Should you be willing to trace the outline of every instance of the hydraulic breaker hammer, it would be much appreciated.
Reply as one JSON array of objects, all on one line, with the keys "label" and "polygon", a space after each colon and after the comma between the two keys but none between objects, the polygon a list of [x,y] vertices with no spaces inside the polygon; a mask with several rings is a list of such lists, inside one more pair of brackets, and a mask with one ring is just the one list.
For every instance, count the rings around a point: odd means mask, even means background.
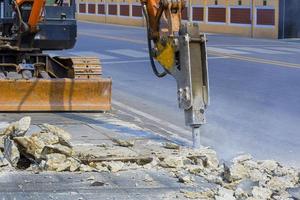
[{"label": "hydraulic breaker hammer", "polygon": [[[148,46],[150,61],[154,74],[158,77],[163,77],[168,74],[172,75],[175,79],[177,83],[177,91],[179,108],[184,110],[186,125],[192,127],[193,141],[194,148],[200,148],[200,127],[206,122],[204,113],[209,103],[209,86],[206,45],[206,35],[200,32],[198,26],[189,23],[183,24],[181,21],[181,16],[182,10],[185,6],[183,0],[141,0],[142,6],[147,25],[147,30]],[[162,67],[162,72],[158,71],[155,61],[159,63]]]}]

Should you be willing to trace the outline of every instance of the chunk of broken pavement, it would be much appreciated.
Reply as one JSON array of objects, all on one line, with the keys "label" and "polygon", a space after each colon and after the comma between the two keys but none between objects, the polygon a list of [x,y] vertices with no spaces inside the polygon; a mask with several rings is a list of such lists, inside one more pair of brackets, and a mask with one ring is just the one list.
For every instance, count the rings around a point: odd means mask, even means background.
[{"label": "chunk of broken pavement", "polygon": [[20,158],[20,153],[17,147],[17,146],[13,140],[11,140],[7,137],[5,137],[4,142],[4,157],[10,162],[13,167],[16,167],[18,162]]},{"label": "chunk of broken pavement", "polygon": [[46,155],[46,166],[47,170],[54,171],[55,171],[60,168],[60,169],[62,168],[64,163],[65,163],[68,165],[66,168],[70,166],[68,162],[67,164],[66,162],[66,156],[63,154],[55,153],[51,154]]},{"label": "chunk of broken pavement", "polygon": [[13,137],[20,136],[24,136],[28,130],[30,126],[31,121],[31,117],[27,116],[20,119],[19,121],[11,123],[9,126],[2,131],[1,130],[0,135],[4,135]]},{"label": "chunk of broken pavement", "polygon": [[119,146],[126,147],[130,147],[134,146],[135,142],[134,140],[126,140],[116,139],[112,139],[113,142]]},{"label": "chunk of broken pavement", "polygon": [[175,155],[170,155],[166,157],[163,159],[164,160],[160,162],[160,166],[167,168],[179,168],[183,167],[183,158],[181,156]]},{"label": "chunk of broken pavement", "polygon": [[108,169],[112,172],[114,173],[119,171],[123,168],[124,164],[123,162],[119,161],[115,161],[111,162],[105,162],[105,165],[106,163]]},{"label": "chunk of broken pavement", "polygon": [[204,167],[200,165],[186,165],[184,166],[187,171],[192,174],[198,175],[203,171]]},{"label": "chunk of broken pavement", "polygon": [[38,126],[43,130],[43,131],[53,133],[55,135],[59,137],[59,143],[61,144],[69,147],[72,148],[72,146],[69,141],[71,139],[71,135],[69,133],[62,129],[56,126],[45,123],[41,125]]},{"label": "chunk of broken pavement", "polygon": [[271,195],[272,195],[272,191],[270,189],[261,187],[254,186],[252,191],[252,195],[254,199],[266,200],[270,199]]},{"label": "chunk of broken pavement", "polygon": [[72,149],[66,146],[59,144],[55,144],[53,145],[48,145],[44,146],[43,150],[42,150],[41,154],[44,156],[48,154],[54,153],[58,153],[63,154],[69,157],[72,156],[73,152]]},{"label": "chunk of broken pavement", "polygon": [[181,175],[178,177],[178,181],[181,183],[185,183],[188,184],[194,182],[195,180],[192,176],[188,175]]},{"label": "chunk of broken pavement", "polygon": [[279,166],[277,161],[271,160],[265,160],[257,162],[259,163],[259,169],[264,172],[266,172],[270,174],[274,172],[277,168]]},{"label": "chunk of broken pavement", "polygon": [[240,155],[236,157],[231,161],[234,163],[242,163],[249,160],[251,160],[254,158],[249,154],[244,154]]},{"label": "chunk of broken pavement", "polygon": [[203,166],[206,167],[213,168],[217,168],[219,165],[219,161],[217,155],[217,153],[213,150],[209,148],[203,148],[199,150],[198,149],[198,153],[206,159],[203,159]]},{"label": "chunk of broken pavement", "polygon": [[259,182],[257,181],[253,181],[249,179],[245,179],[241,181],[241,183],[240,181],[236,187],[237,189],[235,190],[243,191],[247,196],[251,195],[251,193],[253,189],[254,186],[259,186]]},{"label": "chunk of broken pavement", "polygon": [[229,167],[224,162],[224,171],[223,176],[225,181],[226,180],[228,182],[234,182],[248,177],[249,176],[249,172],[247,168],[241,164],[239,163],[235,163]]},{"label": "chunk of broken pavement", "polygon": [[176,150],[180,149],[180,146],[179,145],[174,143],[166,142],[163,146],[164,148],[169,149],[176,149]]},{"label": "chunk of broken pavement", "polygon": [[293,186],[297,183],[295,181],[294,183],[293,177],[286,176],[280,177],[275,176],[271,178],[269,182],[268,180],[266,187],[267,187],[272,190],[275,191],[279,191],[284,190],[291,187],[295,187]]},{"label": "chunk of broken pavement", "polygon": [[109,171],[107,167],[107,165],[100,163],[96,163],[96,164],[95,168],[99,171],[97,172],[108,172]]},{"label": "chunk of broken pavement", "polygon": [[45,145],[51,145],[59,143],[59,137],[56,135],[50,132],[41,132],[43,131],[36,133],[32,134],[32,136],[35,136],[44,142]]},{"label": "chunk of broken pavement", "polygon": [[183,190],[183,189],[179,191],[182,193],[183,193],[184,197],[191,199],[196,199],[203,200],[201,199],[210,200],[216,199],[213,197],[215,197],[215,193],[214,191],[210,189],[203,191],[197,192],[199,191],[193,191]]},{"label": "chunk of broken pavement", "polygon": [[3,156],[1,149],[0,152],[0,167],[6,166],[10,164],[9,163],[6,159],[5,157],[4,159],[4,154]]},{"label": "chunk of broken pavement", "polygon": [[21,146],[25,149],[25,153],[32,155],[34,158],[39,159],[40,159],[42,150],[45,146],[44,142],[41,140],[36,136],[32,136],[28,137],[29,136],[24,136],[22,137],[15,137],[14,140],[17,144]]},{"label": "chunk of broken pavement", "polygon": [[79,169],[80,169],[81,172],[88,172],[97,171],[95,169],[87,165],[81,164]]},{"label": "chunk of broken pavement", "polygon": [[70,169],[68,169],[72,172],[73,172],[78,170],[80,166],[80,162],[77,160],[71,157],[67,158],[67,159],[70,163]]},{"label": "chunk of broken pavement", "polygon": [[218,190],[218,192],[216,196],[215,195],[215,200],[235,200],[236,198],[234,196],[234,191],[232,190],[221,187],[219,187]]}]

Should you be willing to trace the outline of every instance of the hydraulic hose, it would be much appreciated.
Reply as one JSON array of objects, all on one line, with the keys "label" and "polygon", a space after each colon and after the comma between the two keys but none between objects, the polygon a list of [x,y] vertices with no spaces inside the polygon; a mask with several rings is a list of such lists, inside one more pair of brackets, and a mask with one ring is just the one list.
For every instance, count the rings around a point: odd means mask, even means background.
[{"label": "hydraulic hose", "polygon": [[167,74],[168,73],[164,70],[163,72],[159,72],[157,68],[151,52],[152,52],[152,47],[150,33],[150,25],[148,13],[146,7],[146,6],[144,3],[142,7],[143,8],[143,12],[146,20],[147,32],[147,36],[148,50],[149,54],[150,62],[153,72],[156,76],[160,78],[166,76]]}]

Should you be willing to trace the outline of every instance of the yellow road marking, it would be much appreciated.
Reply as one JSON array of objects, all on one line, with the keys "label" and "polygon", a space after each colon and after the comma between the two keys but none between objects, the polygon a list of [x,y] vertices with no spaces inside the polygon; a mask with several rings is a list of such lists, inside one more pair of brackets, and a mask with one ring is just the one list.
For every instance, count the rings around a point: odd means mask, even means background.
[{"label": "yellow road marking", "polygon": [[300,70],[300,64],[286,62],[270,60],[268,59],[255,58],[253,57],[243,56],[231,54],[221,53],[209,50],[208,53],[212,55],[219,56],[225,56],[234,59],[246,61],[260,63],[265,64],[269,64],[284,67],[295,68],[299,68]]},{"label": "yellow road marking", "polygon": [[[266,59],[257,58],[232,54],[221,53],[214,51],[208,50],[209,55],[222,56],[229,58],[246,61],[273,65],[283,67],[293,68],[297,68],[300,69],[300,64],[295,63],[291,63],[287,62],[277,61]],[[147,44],[147,42],[146,41],[134,39],[117,37],[116,36],[100,35],[101,34],[82,32],[78,32],[79,35],[90,36],[99,38],[104,39],[116,40],[120,41],[124,41],[133,43],[138,44]]]}]

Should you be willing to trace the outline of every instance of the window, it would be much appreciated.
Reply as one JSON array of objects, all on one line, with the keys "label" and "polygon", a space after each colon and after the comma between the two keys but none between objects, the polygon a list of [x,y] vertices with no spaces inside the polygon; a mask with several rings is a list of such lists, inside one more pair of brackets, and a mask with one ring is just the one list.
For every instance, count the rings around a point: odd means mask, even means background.
[{"label": "window", "polygon": [[105,13],[105,4],[98,4],[98,14],[100,14],[104,15]]},{"label": "window", "polygon": [[204,9],[201,7],[193,7],[193,14],[192,12],[193,16],[192,14],[193,21],[203,21]]},{"label": "window", "polygon": [[208,8],[208,22],[210,22],[225,23],[226,21],[226,8],[217,8],[212,7]]},{"label": "window", "polygon": [[95,14],[96,10],[96,5],[94,4],[88,4],[88,13],[91,14]]},{"label": "window", "polygon": [[257,12],[257,25],[267,25],[274,26],[275,24],[275,10],[273,9],[258,9]]},{"label": "window", "polygon": [[123,16],[129,16],[129,5],[120,5],[120,15]]},{"label": "window", "polygon": [[250,8],[231,8],[230,13],[230,23],[239,24],[251,24],[251,12]]},{"label": "window", "polygon": [[139,5],[132,5],[132,16],[135,17],[141,17],[142,15],[142,7]]},{"label": "window", "polygon": [[109,4],[111,5],[108,5],[108,14],[111,15],[117,15],[117,5],[113,4]]}]

